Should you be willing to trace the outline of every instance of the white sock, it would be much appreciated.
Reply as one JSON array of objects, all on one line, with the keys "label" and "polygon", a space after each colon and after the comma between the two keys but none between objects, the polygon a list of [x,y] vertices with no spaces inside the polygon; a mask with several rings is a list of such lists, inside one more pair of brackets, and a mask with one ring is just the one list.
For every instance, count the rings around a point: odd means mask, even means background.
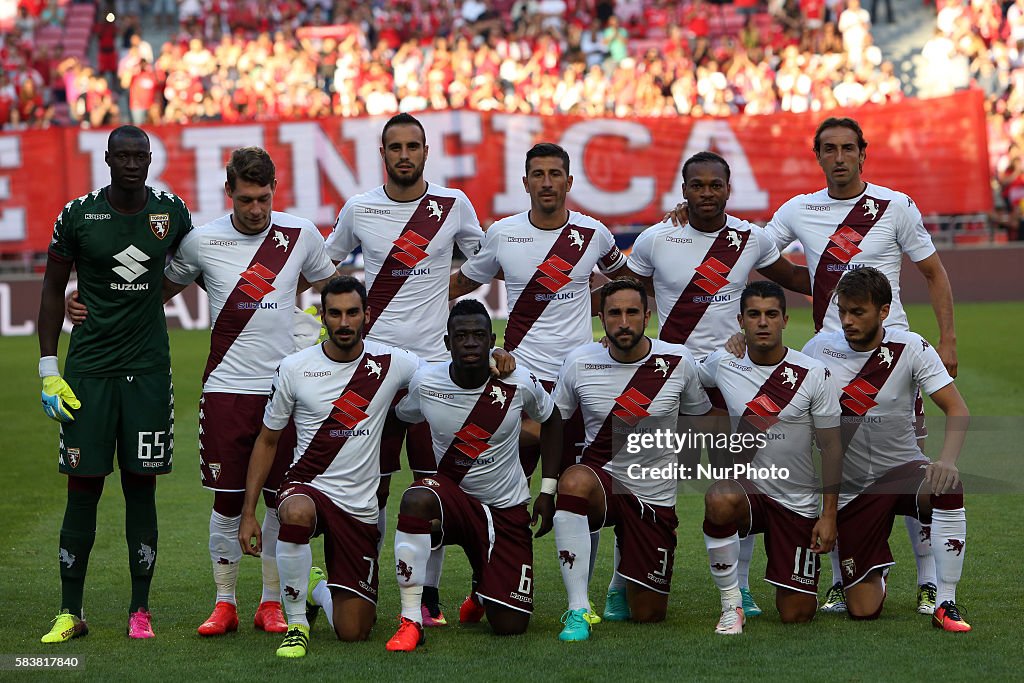
[{"label": "white sock", "polygon": [[240,525],[240,517],[226,517],[214,510],[211,514],[209,528],[209,548],[217,594],[216,601],[236,604],[235,594],[240,561],[242,556],[241,548],[238,542],[238,533]]},{"label": "white sock", "polygon": [[435,588],[439,587],[441,577],[445,558],[445,550],[446,546],[440,546],[439,548],[431,550],[429,558],[427,562],[423,585]]},{"label": "white sock", "polygon": [[591,537],[587,517],[564,510],[556,510],[554,517],[554,529],[561,573],[568,595],[568,610],[584,609],[589,610],[588,587]]},{"label": "white sock", "polygon": [[842,583],[841,564],[839,553],[837,545],[829,554],[832,572],[832,585],[838,583]]},{"label": "white sock", "polygon": [[378,559],[381,555],[381,551],[385,541],[387,517],[387,505],[379,508],[378,513],[377,526],[379,533],[379,538],[377,546]]},{"label": "white sock", "polygon": [[588,575],[588,586],[592,579],[596,566],[601,537],[601,529],[599,529],[590,533],[591,548],[590,551],[590,563]]},{"label": "white sock", "polygon": [[394,550],[396,566],[396,573],[400,594],[402,616],[418,623],[422,623],[422,614],[421,605],[424,581],[431,556],[430,541],[430,534],[415,534],[400,530],[396,530]]},{"label": "white sock", "polygon": [[263,549],[261,554],[263,587],[262,591],[261,602],[281,602],[281,590],[280,579],[276,559],[276,551],[280,524],[277,509],[267,508],[262,527],[262,543]]},{"label": "white sock", "polygon": [[740,540],[740,553],[737,565],[738,584],[740,588],[749,589],[749,574],[750,564],[754,549],[756,537],[754,534],[749,534]]},{"label": "white sock", "polygon": [[618,570],[621,560],[621,554],[619,540],[616,535],[613,545],[613,570],[608,589],[610,591],[625,590],[626,586],[626,579],[619,574]]},{"label": "white sock", "polygon": [[333,602],[332,594],[326,581],[321,581],[313,588],[312,601],[321,607],[329,624],[330,624],[333,630],[334,625]]},{"label": "white sock", "polygon": [[721,592],[722,611],[742,606],[742,597],[739,590],[737,565],[739,560],[740,550],[740,540],[737,532],[726,538],[717,538],[709,536],[705,532],[704,537],[709,558],[710,570],[714,582]]},{"label": "white sock", "polygon": [[935,562],[937,582],[936,603],[937,607],[947,600],[955,602],[956,587],[961,577],[965,557],[966,525],[965,508],[954,510],[932,509],[932,552]]},{"label": "white sock", "polygon": [[909,516],[903,516],[908,535],[915,557],[917,568],[917,582],[919,586],[927,583],[936,584],[936,568],[931,547],[931,530],[930,525],[923,525],[916,518]]},{"label": "white sock", "polygon": [[298,544],[279,540],[277,546],[277,560],[281,583],[280,588],[283,609],[288,625],[298,624],[309,627],[306,617],[306,600],[309,576],[312,565],[312,552],[308,543]]}]

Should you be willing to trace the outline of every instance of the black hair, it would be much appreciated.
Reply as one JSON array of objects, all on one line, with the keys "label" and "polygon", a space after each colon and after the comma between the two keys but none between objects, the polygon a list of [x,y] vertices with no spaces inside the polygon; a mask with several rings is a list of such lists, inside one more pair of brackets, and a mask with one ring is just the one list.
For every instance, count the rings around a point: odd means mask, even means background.
[{"label": "black hair", "polygon": [[830,117],[822,121],[817,128],[814,137],[813,150],[817,155],[820,151],[821,134],[827,129],[836,127],[849,129],[856,134],[858,147],[860,151],[864,151],[868,145],[861,128],[857,121],[851,118],[845,117],[841,118],[837,117]]},{"label": "black hair", "polygon": [[751,282],[745,287],[741,295],[740,302],[740,313],[743,314],[746,308],[746,303],[748,299],[752,297],[766,298],[774,298],[778,300],[783,314],[786,314],[786,300],[784,291],[782,287],[774,282],[763,280]]},{"label": "black hair", "polygon": [[835,288],[835,296],[839,295],[859,301],[869,301],[880,308],[892,303],[892,292],[891,283],[884,273],[873,267],[864,267],[848,271],[841,277]]},{"label": "black hair", "polygon": [[648,298],[646,290],[643,284],[636,279],[631,277],[624,277],[618,279],[612,280],[604,284],[600,290],[600,309],[603,314],[606,301],[611,295],[621,291],[632,290],[639,292],[644,312],[648,311]]},{"label": "black hair", "polygon": [[260,147],[251,146],[237,149],[233,151],[229,162],[226,168],[227,182],[230,189],[234,192],[238,178],[261,187],[272,185],[276,177],[276,167],[268,152]]},{"label": "black hair", "polygon": [[341,294],[352,292],[356,292],[360,298],[362,308],[365,310],[367,303],[367,294],[365,286],[362,282],[351,276],[345,275],[341,275],[331,279],[321,291],[321,305],[323,310],[326,310],[326,299],[328,295]]},{"label": "black hair", "polygon": [[150,141],[148,134],[140,128],[134,125],[126,124],[118,127],[111,131],[108,137],[107,150],[109,151],[113,143],[118,139],[122,137],[131,138],[140,138],[145,139],[148,145]]},{"label": "black hair", "polygon": [[423,138],[424,146],[426,143],[426,138],[425,131],[420,121],[411,115],[403,112],[395,115],[388,120],[385,124],[381,134],[381,147],[386,146],[385,140],[387,132],[391,127],[401,125],[414,125],[419,129]]},{"label": "black hair", "polygon": [[478,300],[469,298],[460,300],[454,305],[449,314],[447,324],[447,328],[450,332],[454,319],[458,317],[481,316],[487,320],[487,328],[491,331],[492,325],[490,316],[485,306]]},{"label": "black hair", "polygon": [[535,158],[552,157],[556,157],[562,160],[566,175],[570,174],[570,162],[568,154],[565,149],[558,145],[553,143],[544,142],[536,144],[526,153],[525,169],[526,175],[529,175],[531,160]]},{"label": "black hair", "polygon": [[687,180],[687,170],[691,165],[701,163],[717,163],[724,167],[725,171],[725,179],[727,183],[731,180],[731,170],[726,160],[720,155],[710,151],[703,151],[695,154],[688,158],[683,166],[682,175],[684,182]]}]

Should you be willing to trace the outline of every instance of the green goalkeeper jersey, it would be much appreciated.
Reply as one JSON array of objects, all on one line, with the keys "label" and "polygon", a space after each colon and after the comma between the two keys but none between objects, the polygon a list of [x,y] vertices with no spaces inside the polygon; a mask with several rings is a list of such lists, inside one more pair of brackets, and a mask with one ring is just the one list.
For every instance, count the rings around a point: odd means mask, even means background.
[{"label": "green goalkeeper jersey", "polygon": [[67,204],[55,222],[49,257],[76,264],[79,297],[89,310],[85,323],[74,328],[64,371],[67,377],[104,377],[169,371],[170,359],[168,337],[162,301],[163,271],[168,258],[192,226],[191,217],[183,201],[174,194],[147,187],[147,204],[140,212],[129,215],[116,212],[107,199],[107,188],[98,189]]}]

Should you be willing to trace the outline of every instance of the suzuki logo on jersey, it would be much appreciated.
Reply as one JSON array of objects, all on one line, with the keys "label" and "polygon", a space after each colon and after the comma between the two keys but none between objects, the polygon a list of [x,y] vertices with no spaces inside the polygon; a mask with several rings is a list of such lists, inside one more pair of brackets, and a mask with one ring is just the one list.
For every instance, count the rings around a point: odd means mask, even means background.
[{"label": "suzuki logo on jersey", "polygon": [[836,259],[845,264],[863,251],[857,246],[864,237],[846,225],[841,227],[829,238],[830,242],[833,246],[825,250]]},{"label": "suzuki logo on jersey", "polygon": [[[117,254],[113,258],[122,265],[111,268],[113,271],[127,282],[131,283],[144,274],[148,269],[142,264],[150,259],[149,255],[133,245],[129,246]],[[129,289],[148,289],[148,283],[141,283]],[[111,289],[127,289],[122,285],[116,283],[111,283]]]},{"label": "suzuki logo on jersey", "polygon": [[726,238],[728,242],[730,247],[734,248],[736,251],[740,251],[742,245],[742,241],[739,233],[734,230],[730,230],[726,232]]},{"label": "suzuki logo on jersey", "polygon": [[876,220],[879,208],[873,199],[869,197],[866,197],[862,206],[866,216],[870,216],[872,221]]},{"label": "suzuki logo on jersey", "polygon": [[161,214],[149,214],[149,221],[152,233],[158,238],[162,239],[166,236],[169,230],[169,225],[170,219],[169,214],[163,213]]},{"label": "suzuki logo on jersey", "polygon": [[240,285],[239,290],[246,294],[255,301],[260,301],[267,295],[276,289],[269,282],[275,278],[277,274],[259,263],[255,263],[248,269],[239,275],[249,284]]},{"label": "suzuki logo on jersey", "polygon": [[275,242],[275,248],[283,248],[286,253],[287,253],[289,246],[289,240],[288,236],[279,230],[274,230],[273,234],[273,238]]},{"label": "suzuki logo on jersey", "polygon": [[779,421],[778,416],[782,409],[767,395],[761,394],[750,401],[746,403],[746,407],[754,414],[755,418],[747,417],[749,423],[761,431],[766,431]]},{"label": "suzuki logo on jersey", "polygon": [[843,398],[840,402],[843,406],[850,410],[858,416],[862,416],[879,404],[874,399],[879,390],[864,378],[858,378],[842,389],[842,393],[848,398]]},{"label": "suzuki logo on jersey", "polygon": [[410,229],[404,232],[393,244],[400,251],[395,254],[395,258],[408,268],[412,268],[430,255],[424,249],[429,243],[429,241],[414,231]]},{"label": "suzuki logo on jersey", "polygon": [[570,229],[568,235],[570,243],[578,249],[578,250],[582,251],[584,245],[584,241],[582,236],[577,229]]},{"label": "suzuki logo on jersey", "polygon": [[630,426],[634,426],[642,419],[651,415],[646,409],[651,403],[653,399],[649,398],[634,387],[625,393],[616,398],[615,402],[621,409],[612,411],[612,414],[621,419]]},{"label": "suzuki logo on jersey", "polygon": [[568,274],[572,269],[572,265],[563,259],[555,255],[553,255],[537,267],[537,270],[545,275],[537,279],[538,283],[553,293],[558,291],[566,285],[570,283],[572,279]]},{"label": "suzuki logo on jersey", "polygon": [[505,392],[498,386],[493,386],[489,394],[489,395],[492,400],[492,405],[500,405],[501,408],[504,409],[507,396]]},{"label": "suzuki logo on jersey", "polygon": [[894,359],[892,352],[888,347],[882,346],[879,349],[879,353],[880,361],[885,364],[887,368],[891,368],[893,363]]},{"label": "suzuki logo on jersey", "polygon": [[489,448],[488,440],[493,435],[477,425],[471,423],[458,431],[453,435],[461,442],[455,444],[455,448],[474,461],[485,451]]},{"label": "suzuki logo on jersey", "polygon": [[349,390],[331,404],[336,408],[336,411],[332,411],[331,418],[351,430],[362,421],[370,416],[362,409],[369,405],[369,401],[353,391]]},{"label": "suzuki logo on jersey", "polygon": [[695,272],[704,277],[695,281],[695,284],[708,293],[712,295],[717,294],[718,291],[728,284],[727,276],[730,271],[730,268],[714,257],[710,257],[694,270]]}]

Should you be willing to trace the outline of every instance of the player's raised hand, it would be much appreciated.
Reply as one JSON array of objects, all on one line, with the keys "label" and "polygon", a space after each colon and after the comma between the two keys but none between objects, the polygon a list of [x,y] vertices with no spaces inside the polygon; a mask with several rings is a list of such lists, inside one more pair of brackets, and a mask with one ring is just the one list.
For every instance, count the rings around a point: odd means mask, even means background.
[{"label": "player's raised hand", "polygon": [[238,538],[243,553],[249,555],[257,557],[260,556],[262,548],[262,535],[260,525],[253,514],[243,512],[240,523]]},{"label": "player's raised hand", "polygon": [[670,222],[676,226],[684,226],[688,221],[688,209],[687,202],[684,200],[676,205],[675,209],[665,214],[663,218],[663,222]]},{"label": "player's raised hand", "polygon": [[937,352],[944,366],[951,377],[956,378],[958,367],[958,358],[955,343],[941,340],[937,348]]},{"label": "player's raised hand", "polygon": [[941,461],[931,462],[925,470],[925,479],[931,487],[931,493],[934,495],[939,495],[947,493],[958,486],[960,481],[958,469],[955,464]]},{"label": "player's raised hand", "polygon": [[42,386],[41,399],[44,412],[49,418],[64,423],[74,421],[74,415],[69,411],[81,408],[81,403],[65,380],[59,374],[56,356],[47,356],[40,359],[39,364],[39,374],[42,380]]},{"label": "player's raised hand", "polygon": [[505,350],[500,348],[496,348],[492,350],[490,360],[490,367],[491,375],[498,378],[506,378],[515,370],[516,366],[515,358]]},{"label": "player's raised hand", "polygon": [[78,290],[73,290],[66,299],[66,315],[73,325],[80,325],[84,323],[87,317],[88,310],[85,304],[81,302]]},{"label": "player's raised hand", "polygon": [[830,552],[833,548],[835,544],[837,536],[837,525],[835,516],[829,515],[820,516],[812,529],[810,543],[810,549],[817,554],[822,554]]},{"label": "player's raised hand", "polygon": [[540,521],[540,526],[535,534],[535,538],[540,538],[549,532],[553,527],[553,518],[555,511],[554,497],[552,494],[540,493],[535,501],[531,526],[536,527]]},{"label": "player's raised hand", "polygon": [[741,332],[737,332],[728,339],[725,344],[725,349],[738,358],[743,358],[746,352],[745,337]]}]

